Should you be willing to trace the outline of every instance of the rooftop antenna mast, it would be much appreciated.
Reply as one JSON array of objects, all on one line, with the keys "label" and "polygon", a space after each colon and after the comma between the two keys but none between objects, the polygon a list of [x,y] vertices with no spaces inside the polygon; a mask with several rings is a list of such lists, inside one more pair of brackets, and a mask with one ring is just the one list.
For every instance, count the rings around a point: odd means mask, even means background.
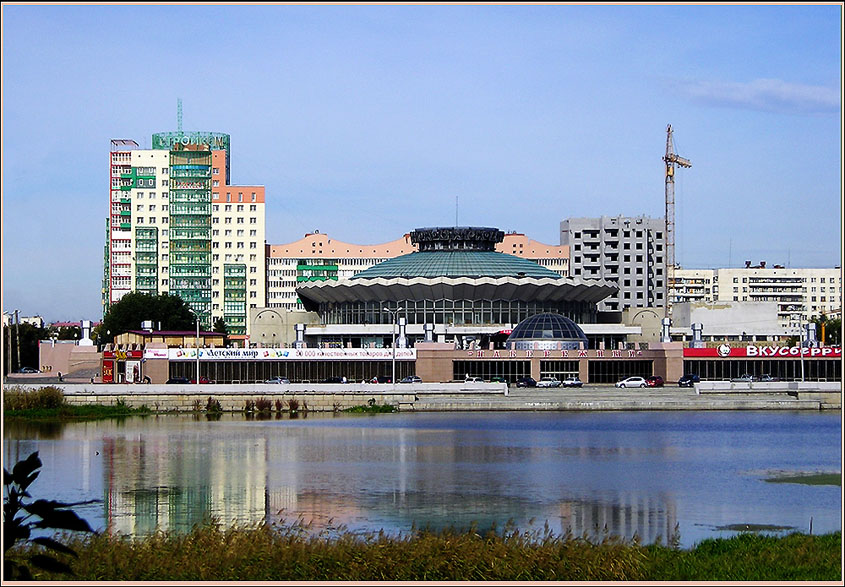
[{"label": "rooftop antenna mast", "polygon": [[182,102],[181,98],[177,98],[177,129],[180,134],[183,128],[182,121]]},{"label": "rooftop antenna mast", "polygon": [[674,186],[674,175],[675,165],[687,168],[691,167],[690,161],[674,153],[673,131],[670,123],[667,127],[666,154],[663,159],[666,165],[665,192],[665,222],[666,244],[665,274],[666,282],[666,294],[664,305],[664,317],[668,319],[671,311],[669,295],[674,290],[675,250],[675,209]]}]

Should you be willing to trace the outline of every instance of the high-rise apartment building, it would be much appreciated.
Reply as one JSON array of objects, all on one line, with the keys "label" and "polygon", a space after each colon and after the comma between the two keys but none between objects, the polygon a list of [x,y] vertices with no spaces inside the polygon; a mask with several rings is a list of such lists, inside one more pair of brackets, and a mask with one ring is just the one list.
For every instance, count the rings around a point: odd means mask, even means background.
[{"label": "high-rise apartment building", "polygon": [[152,149],[141,149],[136,141],[123,139],[111,141],[109,218],[107,222],[103,287],[103,313],[129,291],[153,294],[169,293],[180,296],[199,316],[202,327],[210,328],[217,319],[223,319],[231,335],[247,335],[247,308],[263,306],[265,301],[265,187],[230,185],[230,163],[229,134],[178,131],[153,134]]},{"label": "high-rise apartment building", "polygon": [[712,269],[675,269],[675,286],[671,291],[670,299],[672,303],[689,302],[719,302],[723,301],[746,302],[777,302],[778,320],[781,326],[788,329],[793,329],[822,314],[830,316],[841,314],[842,298],[842,268],[788,268],[778,265],[767,267],[765,261],[754,267],[748,261],[745,267]]},{"label": "high-rise apartment building", "polygon": [[665,220],[646,217],[603,216],[598,218],[569,218],[560,223],[560,244],[569,248],[569,275],[586,279],[605,279],[618,285],[619,289],[617,293],[604,299],[596,308],[600,311],[620,311],[629,307],[663,307],[666,299],[665,258]]},{"label": "high-rise apartment building", "polygon": [[[302,282],[346,279],[366,269],[389,259],[417,251],[417,246],[411,242],[410,233],[390,242],[373,245],[350,244],[332,239],[326,234],[317,231],[305,235],[302,239],[283,245],[267,245],[267,306],[292,310],[304,310],[294,290]],[[564,276],[569,276],[569,252],[567,247],[545,244],[528,238],[522,233],[506,233],[502,242],[496,244],[496,251],[532,260],[543,266]]]}]

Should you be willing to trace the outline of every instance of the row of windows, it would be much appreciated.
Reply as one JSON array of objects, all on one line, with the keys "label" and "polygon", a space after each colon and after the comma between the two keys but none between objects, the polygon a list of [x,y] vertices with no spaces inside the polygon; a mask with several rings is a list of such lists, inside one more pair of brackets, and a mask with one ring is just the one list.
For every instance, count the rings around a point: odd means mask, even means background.
[{"label": "row of windows", "polygon": [[[249,207],[249,211],[253,212],[257,211],[257,205],[252,203]],[[244,212],[244,205],[236,205],[236,212]],[[227,203],[224,207],[224,211],[229,212],[227,211],[232,211],[232,205]],[[213,212],[219,212],[219,205],[215,204],[212,206]]]},{"label": "row of windows", "polygon": [[[237,202],[244,202],[244,196],[242,192],[238,192],[237,197]],[[212,199],[215,200],[220,200],[220,192],[213,192]],[[232,196],[231,192],[227,192],[225,200],[227,202],[232,202]],[[257,202],[257,196],[256,192],[251,192],[251,202]],[[219,187],[219,181],[215,180],[213,186],[214,187]]]},{"label": "row of windows", "polygon": [[[482,324],[516,324],[528,317],[538,313],[549,312],[559,313],[578,323],[594,323],[595,316],[589,304],[585,302],[526,302],[514,300],[439,300],[404,300],[391,304],[392,308],[401,307],[396,317],[404,317],[408,324],[450,324],[459,325]],[[385,304],[377,302],[349,302],[337,304],[320,304],[320,313],[325,324],[390,324],[393,320],[392,315],[384,309]]]}]

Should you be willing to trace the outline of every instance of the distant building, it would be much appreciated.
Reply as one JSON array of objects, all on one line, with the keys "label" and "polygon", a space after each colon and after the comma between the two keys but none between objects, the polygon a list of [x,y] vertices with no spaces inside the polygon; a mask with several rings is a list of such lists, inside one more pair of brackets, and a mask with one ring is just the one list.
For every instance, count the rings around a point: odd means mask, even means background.
[{"label": "distant building", "polygon": [[[40,316],[19,316],[18,319],[21,324],[28,324],[40,328],[44,328],[44,319]],[[16,324],[15,312],[3,312],[3,326],[8,327]]]},{"label": "distant building", "polygon": [[783,328],[796,330],[799,325],[823,314],[829,317],[841,314],[842,296],[842,268],[788,268],[778,265],[767,267],[764,260],[754,267],[749,260],[743,268],[697,269],[675,269],[675,287],[670,291],[672,303],[719,302],[767,302],[776,304],[778,323]]},{"label": "distant building", "polygon": [[661,218],[657,219],[646,217],[603,216],[598,218],[569,218],[560,223],[560,244],[569,247],[569,272],[571,276],[586,280],[593,279],[602,279],[618,285],[618,292],[607,297],[598,304],[598,311],[618,312],[627,308],[646,307],[663,307],[666,299],[665,260],[665,221]]}]

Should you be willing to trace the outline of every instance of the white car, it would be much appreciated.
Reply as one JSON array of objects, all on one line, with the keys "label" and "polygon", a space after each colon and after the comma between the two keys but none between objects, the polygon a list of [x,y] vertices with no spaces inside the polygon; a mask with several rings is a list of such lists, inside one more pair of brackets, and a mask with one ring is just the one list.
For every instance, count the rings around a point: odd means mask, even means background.
[{"label": "white car", "polygon": [[632,376],[634,377],[629,377],[620,381],[615,384],[615,387],[619,388],[640,387],[646,387],[648,382],[642,377]]},{"label": "white car", "polygon": [[579,388],[583,386],[583,382],[576,376],[571,376],[562,381],[562,387],[579,387]]},{"label": "white car", "polygon": [[561,381],[554,377],[542,377],[537,383],[537,388],[543,387],[548,388],[557,387],[561,387]]}]

